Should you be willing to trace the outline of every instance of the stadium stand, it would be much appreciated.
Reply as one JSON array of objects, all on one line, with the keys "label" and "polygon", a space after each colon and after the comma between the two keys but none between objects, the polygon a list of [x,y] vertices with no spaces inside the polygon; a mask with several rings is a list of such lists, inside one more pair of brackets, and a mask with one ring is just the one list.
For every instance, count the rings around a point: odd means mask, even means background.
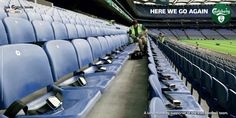
[{"label": "stadium stand", "polygon": [[[203,115],[191,115],[191,112],[194,112],[200,114],[204,112],[198,103],[195,99],[186,88],[182,81],[174,70],[169,62],[158,48],[156,44],[152,41],[150,41],[150,44],[148,48],[149,62],[149,66],[150,74],[149,78],[150,88],[150,99],[152,99],[150,103],[149,110],[151,113],[151,118],[160,117],[154,114],[164,110],[170,112],[170,114],[174,114],[174,112],[175,112],[180,114],[184,112],[189,112],[189,114],[181,114],[187,117],[207,117]],[[181,105],[177,105],[174,101],[175,100],[179,100],[181,103]],[[171,75],[175,75],[174,78],[171,77]],[[164,104],[163,106],[159,104]],[[160,106],[160,109],[156,109],[159,108]],[[163,85],[160,84],[162,83]]]},{"label": "stadium stand", "polygon": [[171,29],[171,33],[172,31],[174,35],[178,37],[179,41],[181,38],[181,40],[185,40],[189,38],[187,37],[185,31],[184,30],[176,29]]},{"label": "stadium stand", "polygon": [[[86,118],[93,108],[106,93],[109,88],[129,59],[129,55],[136,50],[137,45],[129,43],[128,27],[120,24],[111,25],[106,20],[93,17],[58,7],[51,7],[23,0],[0,0],[0,68],[0,118],[12,118],[16,117],[25,118]],[[183,25],[183,23],[176,24],[176,23],[167,22],[168,26],[173,25],[174,28],[151,28],[148,33],[147,50],[147,55],[144,56],[148,64],[148,77],[146,78],[148,90],[148,104],[146,113],[148,118],[208,118],[208,114],[206,114],[201,105],[203,99],[209,108],[209,112],[225,112],[228,114],[218,114],[219,117],[223,117],[232,118],[236,117],[236,63],[219,57],[203,54],[171,41],[174,40],[205,40],[209,39],[216,40],[234,40],[236,35],[236,29],[211,29],[177,28]],[[156,42],[157,37],[162,32],[169,39],[163,43]],[[19,13],[15,13],[7,12],[6,8],[10,7],[13,5],[19,7]],[[139,10],[145,11],[146,7],[139,5]],[[197,100],[194,95],[194,91],[198,93]],[[190,91],[187,87],[191,84]],[[121,77],[128,80],[128,77]]]},{"label": "stadium stand", "polygon": [[[165,52],[165,53],[181,72],[186,78],[188,82],[190,82],[195,89],[199,92],[199,98],[198,100],[200,104],[201,100],[201,99],[205,99],[210,107],[210,111],[225,111],[229,113],[232,113],[229,108],[229,103],[231,103],[234,101],[230,101],[233,99],[228,99],[229,95],[228,91],[234,91],[223,81],[227,81],[227,79],[225,76],[225,72],[222,68],[218,67],[215,67],[216,64],[212,65],[216,70],[213,73],[212,69],[208,69],[211,70],[209,75],[207,72],[205,72],[209,70],[204,70],[204,68],[200,67],[200,63],[202,63],[199,59],[198,57],[192,55],[192,54],[185,52],[181,49],[177,47],[172,45],[166,46],[162,44],[159,44],[161,50]],[[185,65],[187,64],[189,68],[188,69],[184,69],[181,65]],[[234,78],[231,72],[232,81],[233,80],[235,80],[235,76]],[[187,61],[188,59],[192,59],[192,62],[191,60]],[[230,97],[234,96],[233,93]],[[201,98],[204,96],[206,98]],[[231,109],[233,107],[231,106],[230,106]],[[205,66],[204,64],[201,66]],[[234,115],[234,112],[233,114],[230,115]],[[229,71],[228,74],[230,73]]]},{"label": "stadium stand", "polygon": [[206,38],[201,34],[202,33],[195,29],[185,29],[185,31],[186,33],[189,38],[189,39],[194,40],[192,39],[198,40],[202,40]]},{"label": "stadium stand", "polygon": [[217,29],[216,31],[220,33],[222,35],[227,39],[234,40],[235,38],[236,33],[230,30],[226,29]]},{"label": "stadium stand", "polygon": [[207,29],[200,29],[200,30],[203,34],[203,35],[207,37],[207,39],[216,40],[221,40],[219,39],[223,40],[226,39],[220,35],[220,34],[213,30]]},{"label": "stadium stand", "polygon": [[[40,117],[85,117],[94,105],[99,99],[101,95],[110,83],[115,77],[118,72],[128,58],[129,54],[136,48],[136,45],[128,45],[127,27],[116,28],[111,26],[107,26],[105,21],[96,22],[96,19],[74,12],[61,10],[57,8],[52,8],[22,0],[15,3],[8,3],[21,6],[26,5],[31,5],[36,9],[26,9],[22,10],[23,14],[4,16],[3,21],[0,25],[1,31],[1,56],[1,68],[1,76],[1,91],[1,101],[0,106],[5,115],[9,117]],[[76,23],[79,19],[67,20],[70,17],[82,15],[84,21]],[[17,114],[23,108],[24,113]],[[23,105],[17,112],[19,105]],[[81,81],[85,84],[80,86]],[[88,21],[88,23],[82,24]],[[80,80],[81,78],[86,80]],[[55,101],[50,101],[52,99]]]}]

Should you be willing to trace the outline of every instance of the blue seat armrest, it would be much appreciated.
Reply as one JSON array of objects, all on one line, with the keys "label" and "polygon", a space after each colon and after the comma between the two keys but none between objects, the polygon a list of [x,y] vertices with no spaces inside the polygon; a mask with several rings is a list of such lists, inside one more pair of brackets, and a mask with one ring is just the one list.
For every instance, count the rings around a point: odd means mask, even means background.
[{"label": "blue seat armrest", "polygon": [[69,87],[63,87],[63,91],[62,92],[64,99],[64,100],[67,99],[85,99],[83,98],[89,99],[94,96],[94,94],[98,93],[99,91],[100,93],[99,88],[95,87],[85,87],[87,86],[81,87],[71,87],[67,86]]},{"label": "blue seat armrest", "polygon": [[47,87],[47,91],[50,92],[51,91],[55,92],[62,93],[63,89],[55,85],[50,85]]}]

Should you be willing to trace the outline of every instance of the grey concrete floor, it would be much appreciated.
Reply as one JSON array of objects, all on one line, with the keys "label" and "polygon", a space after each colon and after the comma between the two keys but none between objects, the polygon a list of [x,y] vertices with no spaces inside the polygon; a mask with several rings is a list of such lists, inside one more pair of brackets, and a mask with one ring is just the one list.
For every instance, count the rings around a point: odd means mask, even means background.
[{"label": "grey concrete floor", "polygon": [[147,101],[148,96],[147,89],[148,81],[147,60],[148,59],[143,59],[139,60],[128,60],[118,75],[113,81],[110,86],[107,90],[102,96],[88,115],[88,118],[145,118],[144,112],[146,111],[148,104],[148,99]]}]

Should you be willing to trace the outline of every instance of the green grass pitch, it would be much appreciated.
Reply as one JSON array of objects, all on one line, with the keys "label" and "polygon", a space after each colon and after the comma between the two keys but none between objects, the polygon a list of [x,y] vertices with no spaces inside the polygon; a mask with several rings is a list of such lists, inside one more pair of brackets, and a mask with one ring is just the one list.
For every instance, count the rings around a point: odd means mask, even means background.
[{"label": "green grass pitch", "polygon": [[195,46],[199,45],[197,46],[201,48],[206,48],[213,51],[220,52],[225,54],[229,54],[233,56],[236,56],[236,40],[182,40],[180,41],[186,44],[189,44]]}]

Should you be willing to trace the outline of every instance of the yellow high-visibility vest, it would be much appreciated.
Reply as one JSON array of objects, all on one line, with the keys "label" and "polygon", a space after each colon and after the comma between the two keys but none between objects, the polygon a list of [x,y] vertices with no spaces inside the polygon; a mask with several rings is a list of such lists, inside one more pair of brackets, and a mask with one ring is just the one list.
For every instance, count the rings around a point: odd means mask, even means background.
[{"label": "yellow high-visibility vest", "polygon": [[[139,35],[142,31],[142,24],[138,24],[137,29],[138,27],[138,33]],[[132,25],[130,29],[131,29],[131,35],[135,36],[135,29],[133,25]]]}]

